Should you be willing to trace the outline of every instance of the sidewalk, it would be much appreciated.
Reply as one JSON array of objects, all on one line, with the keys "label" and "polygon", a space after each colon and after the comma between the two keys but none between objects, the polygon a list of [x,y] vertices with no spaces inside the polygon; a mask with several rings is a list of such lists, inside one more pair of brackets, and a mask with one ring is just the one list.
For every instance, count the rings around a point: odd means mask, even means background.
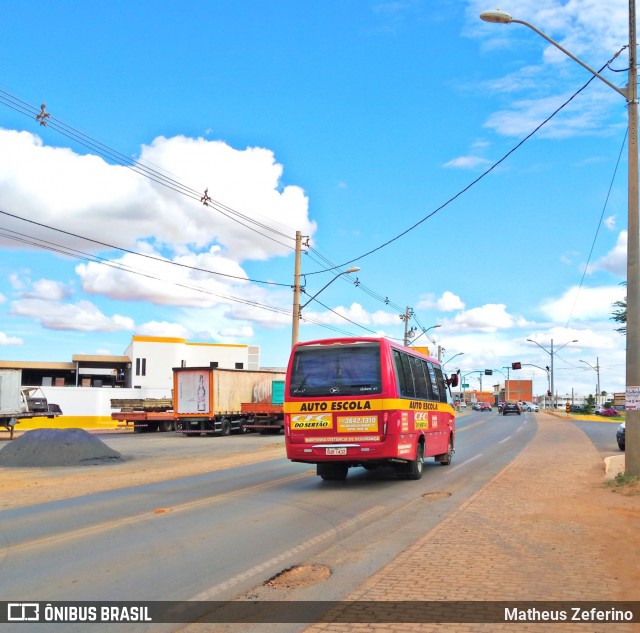
[{"label": "sidewalk", "polygon": [[[571,423],[540,412],[535,416],[539,429],[535,437],[513,462],[438,525],[364,583],[347,600],[368,601],[589,601],[640,600],[640,496],[613,492],[604,486],[604,466],[601,458],[587,437]],[[620,623],[508,623],[495,624],[317,624],[306,629],[307,633],[357,631],[402,632],[540,631],[623,632],[640,630],[640,624]]]}]

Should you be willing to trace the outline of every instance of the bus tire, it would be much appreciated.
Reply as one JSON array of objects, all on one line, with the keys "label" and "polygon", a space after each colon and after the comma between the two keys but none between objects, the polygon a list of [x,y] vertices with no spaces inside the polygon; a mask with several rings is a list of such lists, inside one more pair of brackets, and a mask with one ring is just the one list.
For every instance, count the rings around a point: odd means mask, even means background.
[{"label": "bus tire", "polygon": [[342,481],[346,480],[348,472],[348,465],[344,463],[337,463],[327,462],[317,464],[317,473],[324,481],[333,480],[338,480]]},{"label": "bus tire", "polygon": [[444,466],[450,465],[451,463],[454,451],[453,439],[450,435],[448,449],[447,453],[445,453],[443,458],[439,460],[440,464]]},{"label": "bus tire", "polygon": [[424,463],[424,445],[422,442],[418,442],[416,448],[416,456],[415,460],[409,463],[409,469],[406,475],[406,479],[413,480],[417,480],[421,479],[423,471]]}]

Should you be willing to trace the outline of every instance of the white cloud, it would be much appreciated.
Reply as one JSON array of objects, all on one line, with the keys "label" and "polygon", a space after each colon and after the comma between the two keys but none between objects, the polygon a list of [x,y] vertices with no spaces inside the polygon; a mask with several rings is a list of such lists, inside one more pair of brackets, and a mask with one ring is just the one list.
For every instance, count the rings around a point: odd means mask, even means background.
[{"label": "white cloud", "polygon": [[3,332],[0,332],[0,346],[19,345],[24,345],[24,340],[18,337],[10,336]]},{"label": "white cloud", "polygon": [[70,296],[70,291],[65,285],[58,281],[46,279],[41,279],[32,283],[32,289],[24,293],[23,297],[51,300],[60,300]]},{"label": "white cloud", "polygon": [[612,231],[616,230],[616,217],[615,215],[613,216],[609,216],[603,220],[603,223],[606,228]]},{"label": "white cloud", "polygon": [[397,313],[380,310],[373,312],[368,312],[358,303],[352,303],[350,307],[341,306],[337,306],[330,311],[318,312],[309,310],[308,308],[303,311],[303,316],[305,315],[315,322],[343,327],[348,327],[351,321],[364,326],[374,326],[395,325],[399,323],[399,318]]},{"label": "white cloud", "polygon": [[134,321],[130,318],[119,315],[105,316],[93,303],[86,301],[79,301],[74,304],[66,304],[37,299],[22,299],[11,303],[10,315],[28,317],[38,322],[46,329],[59,330],[90,331],[107,331],[134,330]]},{"label": "white cloud", "polygon": [[440,311],[447,312],[456,310],[460,310],[464,309],[465,305],[459,297],[453,293],[449,291],[445,291],[442,295],[436,302],[436,306]]},{"label": "white cloud", "polygon": [[187,328],[179,324],[166,322],[151,321],[135,327],[134,334],[141,336],[163,337],[178,338],[188,338],[192,335]]},{"label": "white cloud", "polygon": [[469,331],[488,332],[495,332],[516,327],[524,327],[527,322],[523,317],[512,315],[508,313],[504,304],[487,304],[483,306],[463,311],[456,315],[452,321],[447,324],[447,329],[459,332]]},{"label": "white cloud", "polygon": [[587,287],[573,287],[569,289],[558,298],[545,300],[541,306],[541,311],[550,319],[555,322],[578,321],[601,320],[608,320],[613,310],[612,306],[614,302],[624,298],[626,290],[620,285],[591,288]]},{"label": "white cloud", "polygon": [[462,156],[451,160],[444,164],[445,168],[474,169],[478,167],[486,166],[491,164],[490,160],[476,156]]},{"label": "white cloud", "polygon": [[621,231],[615,245],[611,251],[601,258],[597,260],[587,268],[589,274],[599,270],[603,270],[622,277],[626,277],[627,253],[627,231]]},{"label": "white cloud", "polygon": [[432,310],[436,309],[443,312],[448,312],[456,310],[464,309],[465,305],[459,296],[450,291],[444,291],[440,297],[436,298],[434,294],[429,294],[421,295],[419,300],[415,307],[416,310]]},{"label": "white cloud", "polygon": [[[44,146],[40,138],[27,132],[0,130],[0,197],[3,201],[3,209],[39,222],[100,241],[107,235],[117,235],[117,246],[132,249],[141,240],[150,240],[175,252],[208,250],[213,243],[224,247],[227,257],[238,262],[249,259],[262,260],[270,257],[287,255],[291,252],[296,229],[313,236],[315,224],[308,219],[308,200],[300,187],[281,185],[283,169],[270,150],[260,148],[234,149],[222,142],[178,136],[171,138],[158,137],[149,145],[142,147],[140,161],[173,180],[172,188],[167,188],[124,167],[109,165],[98,156],[78,155],[69,149]],[[86,251],[106,250],[100,246],[69,235],[57,234],[56,241]],[[29,233],[36,238],[51,239],[51,232],[47,228],[29,225]],[[7,228],[24,231],[25,223],[7,216],[4,223]],[[206,188],[211,198],[225,206],[204,206],[199,200]],[[251,224],[251,219],[276,228],[282,235]],[[3,237],[2,244],[14,248],[15,243]],[[181,195],[174,190],[187,188],[188,195]],[[244,217],[234,216],[233,210],[241,211]]]}]

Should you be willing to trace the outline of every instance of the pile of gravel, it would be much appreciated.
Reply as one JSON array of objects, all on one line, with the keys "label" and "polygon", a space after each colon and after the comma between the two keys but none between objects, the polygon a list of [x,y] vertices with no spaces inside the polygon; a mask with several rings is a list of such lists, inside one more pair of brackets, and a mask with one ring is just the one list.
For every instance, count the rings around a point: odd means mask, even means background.
[{"label": "pile of gravel", "polygon": [[26,432],[0,449],[0,466],[35,467],[64,466],[77,466],[109,463],[123,460],[120,453],[110,448],[99,439],[82,429],[39,429]]}]

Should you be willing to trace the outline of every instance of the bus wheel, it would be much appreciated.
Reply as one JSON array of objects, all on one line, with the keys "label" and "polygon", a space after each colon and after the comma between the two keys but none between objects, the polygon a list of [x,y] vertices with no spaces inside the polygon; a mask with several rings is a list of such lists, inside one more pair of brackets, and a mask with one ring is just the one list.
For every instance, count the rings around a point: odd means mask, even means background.
[{"label": "bus wheel", "polygon": [[450,436],[449,441],[448,452],[444,454],[444,458],[439,460],[440,464],[444,466],[450,465],[452,460],[454,449],[453,440]]},{"label": "bus wheel", "polygon": [[409,470],[406,475],[406,479],[413,480],[419,480],[422,476],[423,471],[424,451],[424,445],[418,441],[416,449],[416,456],[415,460],[409,463]]},{"label": "bus wheel", "polygon": [[317,466],[317,474],[324,480],[339,480],[343,481],[347,478],[348,470],[347,464],[341,463],[319,463]]}]

